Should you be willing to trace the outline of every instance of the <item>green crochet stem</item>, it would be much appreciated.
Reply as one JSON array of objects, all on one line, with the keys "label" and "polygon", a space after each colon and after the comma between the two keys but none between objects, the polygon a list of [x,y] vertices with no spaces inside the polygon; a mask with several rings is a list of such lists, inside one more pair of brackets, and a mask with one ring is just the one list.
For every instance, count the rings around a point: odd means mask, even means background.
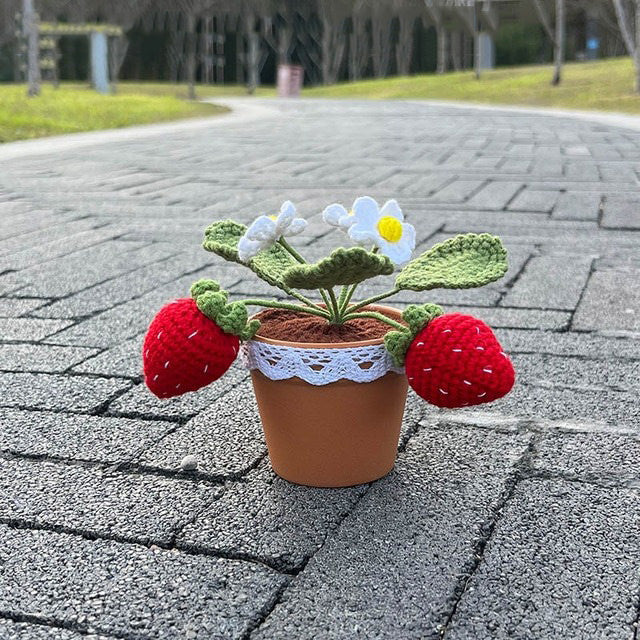
[{"label": "green crochet stem", "polygon": [[277,301],[275,300],[247,299],[237,301],[246,305],[255,306],[262,306],[270,308],[277,308],[300,312],[307,313],[321,317],[329,320],[331,316],[329,312],[324,310],[320,307],[317,309],[310,307]]},{"label": "green crochet stem", "polygon": [[349,287],[345,287],[345,294],[344,298],[341,303],[340,308],[340,312],[343,316],[352,298],[359,283],[357,283]]},{"label": "green crochet stem", "polygon": [[318,310],[324,310],[321,306],[315,303],[305,296],[296,291],[292,290],[291,289],[290,294],[308,306],[314,308]]},{"label": "green crochet stem", "polygon": [[333,311],[333,322],[337,324],[342,324],[341,319],[340,308],[333,289],[331,287],[328,291],[331,302],[331,307]]},{"label": "green crochet stem", "polygon": [[347,309],[348,313],[351,313],[361,308],[374,303],[378,301],[389,297],[399,292],[399,289],[395,288],[379,295],[373,296],[353,305]]},{"label": "green crochet stem", "polygon": [[282,237],[277,241],[296,261],[302,264],[306,264],[306,260]]},{"label": "green crochet stem", "polygon": [[344,322],[356,318],[363,317],[367,317],[376,319],[389,325],[400,331],[409,332],[408,328],[404,325],[380,313],[371,311],[372,312],[365,312],[349,313],[343,317]]}]

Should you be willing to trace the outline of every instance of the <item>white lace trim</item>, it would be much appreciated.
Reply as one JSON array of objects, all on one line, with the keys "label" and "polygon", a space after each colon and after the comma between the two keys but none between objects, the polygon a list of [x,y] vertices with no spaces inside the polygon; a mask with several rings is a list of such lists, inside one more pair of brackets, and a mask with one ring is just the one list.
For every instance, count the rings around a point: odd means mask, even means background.
[{"label": "white lace trim", "polygon": [[382,344],[348,348],[303,348],[266,344],[268,343],[252,340],[242,344],[240,353],[242,361],[248,369],[258,369],[267,377],[273,380],[280,380],[297,377],[313,385],[326,385],[342,379],[346,379],[361,383],[371,382],[391,371],[402,374],[405,369],[395,367],[389,354]]}]

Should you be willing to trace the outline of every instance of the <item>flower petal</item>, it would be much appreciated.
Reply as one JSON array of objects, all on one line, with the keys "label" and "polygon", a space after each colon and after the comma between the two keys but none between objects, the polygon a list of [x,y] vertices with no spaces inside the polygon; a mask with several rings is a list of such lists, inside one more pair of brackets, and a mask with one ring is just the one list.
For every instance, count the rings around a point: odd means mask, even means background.
[{"label": "flower petal", "polygon": [[273,241],[277,239],[276,232],[276,222],[272,220],[266,215],[261,215],[250,225],[245,234],[249,240],[260,241]]},{"label": "flower petal", "polygon": [[292,202],[286,200],[282,205],[275,222],[275,232],[276,238],[278,238],[286,233],[291,223],[294,219],[296,215],[296,209]]},{"label": "flower petal", "polygon": [[376,229],[367,225],[362,224],[358,224],[352,225],[348,230],[348,234],[351,239],[358,244],[365,246],[371,246],[372,244],[379,246],[380,237]]},{"label": "flower petal", "polygon": [[285,235],[290,236],[297,235],[303,231],[304,231],[307,226],[307,220],[300,218],[295,218],[291,223],[288,228]]},{"label": "flower petal", "polygon": [[381,217],[384,216],[390,216],[395,218],[402,222],[404,220],[404,216],[400,207],[395,199],[391,199],[386,202],[383,206],[380,212]]},{"label": "flower petal", "polygon": [[284,214],[291,215],[291,217],[295,217],[296,213],[296,207],[291,201],[287,200],[281,206],[280,211],[280,215]]},{"label": "flower petal", "polygon": [[402,265],[410,260],[412,251],[408,241],[407,243],[404,238],[396,243],[390,243],[383,239],[380,240],[379,246],[381,254],[387,256],[395,265]]},{"label": "flower petal", "polygon": [[348,213],[344,206],[337,203],[335,203],[326,207],[323,212],[322,216],[324,221],[328,224],[335,226],[341,226],[340,222],[341,218],[348,215]]},{"label": "flower petal", "polygon": [[380,211],[377,202],[372,198],[368,196],[364,196],[356,199],[353,204],[353,208],[354,216],[358,222],[365,222],[373,225],[380,217]]},{"label": "flower petal", "polygon": [[237,249],[239,259],[243,262],[247,262],[256,255],[264,247],[262,242],[249,239],[246,234],[240,238]]},{"label": "flower petal", "polygon": [[348,212],[340,218],[338,225],[343,231],[347,232],[350,227],[354,225],[357,221],[356,217],[350,212]]},{"label": "flower petal", "polygon": [[406,240],[412,252],[415,248],[416,244],[416,232],[414,226],[409,223],[402,223],[402,241]]}]

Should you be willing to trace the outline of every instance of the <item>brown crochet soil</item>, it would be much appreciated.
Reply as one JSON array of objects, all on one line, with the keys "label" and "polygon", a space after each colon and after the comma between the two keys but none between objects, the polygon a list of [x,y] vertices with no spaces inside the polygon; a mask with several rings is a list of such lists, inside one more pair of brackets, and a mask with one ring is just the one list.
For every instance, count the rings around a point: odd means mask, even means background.
[{"label": "brown crochet soil", "polygon": [[256,315],[262,324],[257,334],[262,337],[293,342],[326,343],[335,343],[370,340],[383,337],[393,327],[374,318],[357,318],[340,325],[329,324],[325,319],[313,315],[281,309],[267,309]]}]

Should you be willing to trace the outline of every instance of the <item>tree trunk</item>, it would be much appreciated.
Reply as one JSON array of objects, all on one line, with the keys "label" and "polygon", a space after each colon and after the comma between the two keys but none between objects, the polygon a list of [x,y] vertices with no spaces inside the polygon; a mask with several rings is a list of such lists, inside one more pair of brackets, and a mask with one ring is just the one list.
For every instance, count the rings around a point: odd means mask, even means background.
[{"label": "tree trunk", "polygon": [[248,41],[247,66],[247,74],[248,78],[247,87],[249,93],[253,94],[255,90],[260,84],[260,75],[259,71],[260,59],[260,43],[258,33],[252,30],[247,33]]},{"label": "tree trunk", "polygon": [[555,15],[555,29],[554,52],[554,72],[552,81],[552,85],[556,86],[560,84],[563,63],[564,59],[565,37],[565,0],[556,0]]},{"label": "tree trunk", "polygon": [[462,35],[460,31],[456,31],[451,34],[451,56],[453,68],[456,71],[460,71],[462,68],[462,60],[461,41]]},{"label": "tree trunk", "polygon": [[331,46],[332,42],[331,31],[333,26],[330,20],[325,16],[323,16],[322,21],[321,52],[321,64],[322,82],[325,86],[332,83],[330,71],[331,64],[330,60],[331,54]]},{"label": "tree trunk", "polygon": [[39,61],[39,35],[36,15],[33,6],[33,0],[23,0],[23,31],[27,41],[27,67],[28,97],[40,95],[41,81]]},{"label": "tree trunk", "polygon": [[446,29],[442,23],[437,25],[437,73],[440,74],[447,72],[447,33]]},{"label": "tree trunk", "polygon": [[399,15],[399,34],[398,41],[396,45],[396,65],[398,75],[404,76],[409,75],[410,71],[413,54],[414,17],[413,15],[404,17]]},{"label": "tree trunk", "polygon": [[352,32],[349,36],[349,78],[353,81],[360,78],[368,64],[369,48],[368,36],[366,26],[366,21],[360,16],[354,15],[352,22]]},{"label": "tree trunk", "polygon": [[186,20],[187,54],[187,70],[188,96],[191,101],[196,99],[195,83],[196,67],[196,19],[194,14],[191,11],[187,13]]},{"label": "tree trunk", "polygon": [[640,0],[635,0],[635,48],[634,53],[635,75],[635,89],[636,93],[640,93]]},{"label": "tree trunk", "polygon": [[110,69],[111,81],[112,85],[115,90],[121,69],[129,47],[129,41],[127,37],[123,35],[123,36],[111,39],[109,50]]}]

